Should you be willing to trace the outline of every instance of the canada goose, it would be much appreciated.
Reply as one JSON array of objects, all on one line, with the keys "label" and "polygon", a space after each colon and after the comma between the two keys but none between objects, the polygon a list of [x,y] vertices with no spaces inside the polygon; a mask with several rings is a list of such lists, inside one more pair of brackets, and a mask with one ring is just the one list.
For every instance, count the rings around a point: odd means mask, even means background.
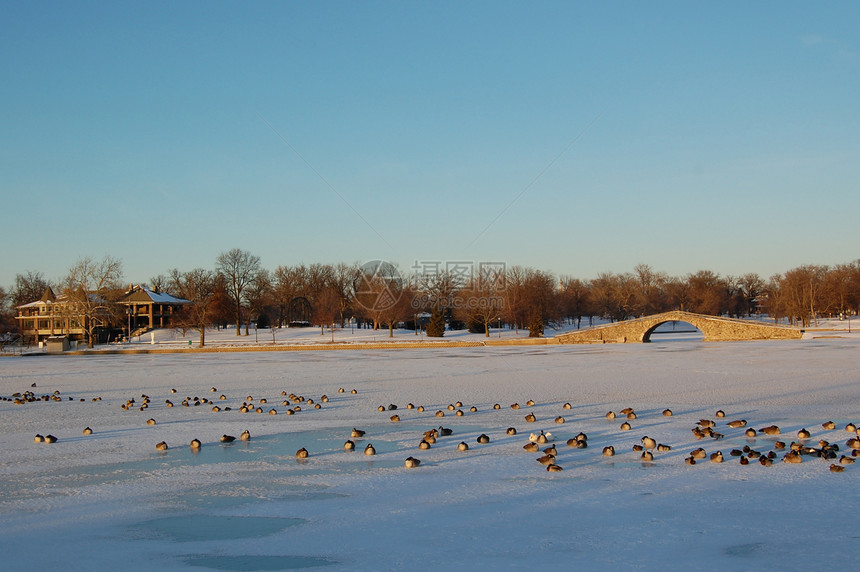
[{"label": "canada goose", "polygon": [[704,419],[700,419],[698,423],[698,425],[704,428],[713,428],[717,425],[716,424],[713,420]]},{"label": "canada goose", "polygon": [[495,403],[493,407],[494,410],[499,410],[501,408],[500,404],[496,403]]},{"label": "canada goose", "polygon": [[383,412],[385,411],[385,407],[383,405],[379,405],[377,409],[378,412]]},{"label": "canada goose", "polygon": [[824,423],[823,422],[822,427],[826,430],[834,430],[835,428],[835,422],[831,421],[828,421]]},{"label": "canada goose", "polygon": [[780,441],[776,441],[773,446],[777,449],[784,449],[786,445],[784,442]]},{"label": "canada goose", "polygon": [[270,415],[277,415],[277,410],[274,408],[273,408],[268,411],[269,416]]},{"label": "canada goose", "polygon": [[525,420],[530,423],[537,421],[535,415],[530,413],[531,414],[529,414],[525,416]]},{"label": "canada goose", "polygon": [[174,388],[173,387],[170,391],[171,394],[174,394],[178,391]]},{"label": "canada goose", "polygon": [[419,449],[424,450],[430,449],[431,445],[426,439],[422,439],[419,444]]},{"label": "canada goose", "polygon": [[763,466],[772,466],[773,462],[773,459],[767,456],[760,456],[759,459],[759,463]]},{"label": "canada goose", "polygon": [[506,431],[506,434],[509,435],[516,435],[517,433],[516,429],[513,427],[508,427]]},{"label": "canada goose", "polygon": [[223,394],[219,396],[219,400],[225,400],[227,399],[226,395]]},{"label": "canada goose", "polygon": [[408,404],[407,402],[406,408],[411,410],[412,409],[416,408],[415,407],[413,403],[409,402]]},{"label": "canada goose", "polygon": [[566,441],[566,445],[569,447],[574,447],[574,448],[578,447],[579,441],[575,438],[571,438]]},{"label": "canada goose", "polygon": [[558,424],[564,424],[565,422],[565,418],[561,416],[559,416],[555,418],[555,423]]},{"label": "canada goose", "polygon": [[147,425],[155,425],[156,423],[155,419],[153,418],[151,418],[146,421]]},{"label": "canada goose", "polygon": [[458,409],[455,414],[455,415],[459,417],[459,416],[463,416],[464,414],[462,410]]},{"label": "canada goose", "polygon": [[395,404],[392,403],[388,405],[388,410],[397,410],[398,408],[399,407]]},{"label": "canada goose", "polygon": [[623,431],[627,431],[631,430],[632,427],[631,426],[628,422],[624,422],[620,427],[620,430]]},{"label": "canada goose", "polygon": [[544,453],[550,455],[557,456],[557,448],[553,445],[543,450]]},{"label": "canada goose", "polygon": [[642,445],[638,444],[634,444],[631,449],[635,452],[641,452],[645,450],[645,449]]},{"label": "canada goose", "polygon": [[616,414],[612,411],[610,411],[605,414],[606,419],[610,420],[614,420],[616,418]]},{"label": "canada goose", "polygon": [[156,444],[156,449],[160,451],[163,451],[168,450],[168,446],[166,442],[162,441]]},{"label": "canada goose", "polygon": [[641,455],[641,460],[647,462],[653,461],[653,453],[650,451],[643,451]]},{"label": "canada goose", "polygon": [[620,410],[620,414],[627,415],[634,412],[634,409],[629,407]]},{"label": "canada goose", "polygon": [[632,413],[628,413],[626,416],[628,420],[633,420],[637,419],[637,416],[635,412],[630,412]]},{"label": "canada goose", "polygon": [[240,439],[244,441],[250,440],[251,436],[249,430],[245,429],[240,435]]},{"label": "canada goose", "polygon": [[303,447],[296,452],[296,458],[300,459],[304,459],[308,457],[309,453],[307,449]]},{"label": "canada goose", "polygon": [[536,459],[540,464],[545,465],[553,464],[556,456],[547,454]]},{"label": "canada goose", "polygon": [[396,414],[390,417],[390,421],[393,422],[399,422],[400,420],[400,416]]},{"label": "canada goose", "polygon": [[475,406],[471,406],[469,410],[472,413],[474,413],[478,411],[477,407]]},{"label": "canada goose", "polygon": [[546,470],[549,472],[557,472],[564,471],[562,467],[558,465],[553,463],[546,466]]},{"label": "canada goose", "polygon": [[190,442],[190,446],[192,450],[195,450],[201,448],[202,444],[201,443],[198,439],[194,439]]},{"label": "canada goose", "polygon": [[458,444],[458,450],[461,451],[467,451],[468,449],[469,448],[467,443],[463,442],[462,442]]},{"label": "canada goose", "polygon": [[852,433],[857,431],[857,426],[853,423],[848,423],[845,428],[846,433],[847,432],[851,432]]},{"label": "canada goose", "polygon": [[369,442],[364,451],[364,454],[369,456],[374,455],[376,454],[376,450]]},{"label": "canada goose", "polygon": [[690,452],[691,457],[695,458],[696,459],[703,459],[707,457],[706,451],[702,448],[698,448]]},{"label": "canada goose", "polygon": [[846,469],[844,468],[846,467],[834,464],[831,464],[829,470],[832,472],[842,472]]},{"label": "canada goose", "polygon": [[482,444],[486,444],[490,442],[490,437],[485,434],[481,434],[477,439],[477,443]]},{"label": "canada goose", "polygon": [[603,456],[613,456],[615,455],[615,451],[614,446],[609,445],[611,446],[608,446],[604,447],[602,452]]},{"label": "canada goose", "polygon": [[768,435],[779,435],[780,431],[779,427],[775,425],[771,425],[763,428],[759,430],[760,432],[765,434]]},{"label": "canada goose", "polygon": [[537,438],[536,442],[539,444],[544,444],[550,442],[552,439],[552,434],[547,432],[541,431]]},{"label": "canada goose", "polygon": [[513,403],[510,407],[512,408],[510,409],[518,410],[520,407],[518,403]]},{"label": "canada goose", "polygon": [[739,460],[739,463],[742,465],[747,465],[749,464],[749,460],[747,457],[743,456],[741,456]]},{"label": "canada goose", "polygon": [[438,431],[439,435],[444,436],[448,436],[452,435],[453,431],[453,430],[449,428],[445,428],[441,426],[438,429]]},{"label": "canada goose", "polygon": [[321,396],[320,401],[323,403],[327,403],[329,400],[328,396],[324,394],[324,395]]},{"label": "canada goose", "polygon": [[431,444],[435,444],[437,439],[436,438],[435,434],[431,434],[424,437],[424,439],[427,443]]},{"label": "canada goose", "polygon": [[354,395],[358,393],[356,389],[352,389],[350,393]]},{"label": "canada goose", "polygon": [[366,432],[366,431],[353,428],[351,433],[351,437],[355,438],[359,438],[364,436]]},{"label": "canada goose", "polygon": [[673,413],[671,409],[667,408],[668,409],[664,409],[662,413],[663,416],[669,417],[673,415]]},{"label": "canada goose", "polygon": [[340,393],[344,393],[345,391],[345,389],[341,387],[337,390],[339,394]]},{"label": "canada goose", "polygon": [[685,463],[688,465],[695,465],[696,463],[696,462],[695,458],[691,457],[687,457],[686,459],[685,457]]},{"label": "canada goose", "polygon": [[797,437],[800,439],[809,439],[811,436],[810,432],[805,428],[803,428],[797,432]]},{"label": "canada goose", "polygon": [[526,405],[530,407],[535,405],[535,402],[533,400],[529,399],[526,403]]},{"label": "canada goose", "polygon": [[419,466],[420,464],[420,460],[412,457],[411,456],[406,459],[404,464],[405,468],[414,468]]},{"label": "canada goose", "polygon": [[746,420],[733,420],[735,421],[728,422],[727,425],[731,428],[741,428],[746,426],[747,422]]},{"label": "canada goose", "polygon": [[860,449],[860,438],[855,438],[850,439],[846,441],[846,446],[852,449],[856,450]]},{"label": "canada goose", "polygon": [[218,406],[213,406],[211,410],[212,412],[216,412],[216,413],[221,411],[221,408]]},{"label": "canada goose", "polygon": [[321,405],[319,403],[315,403],[317,404],[314,404],[313,408],[319,410],[317,409],[321,409]]},{"label": "canada goose", "polygon": [[440,410],[438,410],[435,414],[436,417],[444,417],[445,415],[444,411]]},{"label": "canada goose", "polygon": [[225,434],[221,436],[220,441],[223,443],[232,443],[236,439],[235,437],[230,435]]},{"label": "canada goose", "polygon": [[572,405],[568,402],[563,405],[563,409],[568,410],[570,410],[572,406],[570,406]]},{"label": "canada goose", "polygon": [[523,446],[523,449],[527,452],[538,452],[539,450],[539,445],[535,442],[529,442]]},{"label": "canada goose", "polygon": [[717,410],[715,414],[716,417],[721,418],[725,417],[725,412],[722,410]]},{"label": "canada goose", "polygon": [[652,450],[656,448],[657,444],[656,440],[647,436],[643,436],[641,439],[643,446],[647,449]]},{"label": "canada goose", "polygon": [[42,443],[45,442],[45,438],[44,436],[40,434],[36,434],[34,438],[34,442],[38,443]]},{"label": "canada goose", "polygon": [[657,451],[660,452],[667,452],[671,451],[671,446],[663,444],[658,444],[657,447]]},{"label": "canada goose", "polygon": [[93,432],[91,428],[89,427],[85,427],[83,431],[83,435],[91,435]]},{"label": "canada goose", "polygon": [[423,406],[418,406],[416,409],[417,412],[424,412],[425,410],[424,406],[422,405]]},{"label": "canada goose", "polygon": [[424,432],[424,436],[426,440],[426,438],[431,438],[435,439],[438,436],[439,432],[436,428],[429,430]]},{"label": "canada goose", "polygon": [[791,451],[785,455],[783,459],[784,462],[787,463],[797,464],[802,462],[802,456],[799,452]]},{"label": "canada goose", "polygon": [[174,404],[168,399],[169,400],[165,400],[165,405],[168,407],[174,407]]},{"label": "canada goose", "polygon": [[721,451],[718,451],[710,455],[710,462],[715,463],[722,463],[724,460],[723,455]]},{"label": "canada goose", "polygon": [[447,407],[447,408],[449,411],[453,411],[455,408],[456,407],[452,404],[449,404]]},{"label": "canada goose", "polygon": [[843,455],[839,458],[839,462],[844,465],[851,464],[855,463],[855,458],[850,457]]},{"label": "canada goose", "polygon": [[[289,416],[290,415],[294,415],[296,411],[297,410],[292,409],[286,409],[284,413]],[[299,410],[301,409],[299,408],[296,409]]]},{"label": "canada goose", "polygon": [[745,436],[749,438],[754,438],[758,435],[757,434],[756,430],[752,428],[748,428],[745,432]]}]

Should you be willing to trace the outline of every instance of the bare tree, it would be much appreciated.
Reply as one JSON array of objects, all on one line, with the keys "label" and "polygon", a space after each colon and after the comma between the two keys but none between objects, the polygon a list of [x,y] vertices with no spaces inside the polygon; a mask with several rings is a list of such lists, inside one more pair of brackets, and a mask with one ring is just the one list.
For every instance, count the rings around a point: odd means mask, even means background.
[{"label": "bare tree", "polygon": [[95,261],[89,257],[81,259],[71,267],[64,281],[64,292],[67,298],[64,311],[72,319],[77,320],[87,335],[88,347],[93,348],[96,330],[101,328],[108,327],[116,320],[118,313],[117,301],[122,294],[120,287],[123,272],[121,261],[106,255],[101,261]]},{"label": "bare tree", "polygon": [[173,325],[178,328],[195,330],[200,334],[199,347],[205,347],[205,331],[212,323],[215,313],[217,301],[217,276],[211,271],[199,268],[183,273],[176,272],[171,278],[170,284],[175,290],[176,295],[189,301],[189,303],[183,306],[176,315]]},{"label": "bare tree", "polygon": [[35,301],[39,299],[50,285],[41,272],[26,271],[26,274],[16,274],[15,280],[15,284],[10,292],[11,302],[12,306],[15,307]]},{"label": "bare tree", "polygon": [[246,291],[257,277],[260,269],[260,258],[240,249],[235,248],[218,256],[216,263],[216,271],[224,277],[228,293],[233,303],[235,309],[236,329],[236,336],[241,335],[242,307],[246,300]]}]

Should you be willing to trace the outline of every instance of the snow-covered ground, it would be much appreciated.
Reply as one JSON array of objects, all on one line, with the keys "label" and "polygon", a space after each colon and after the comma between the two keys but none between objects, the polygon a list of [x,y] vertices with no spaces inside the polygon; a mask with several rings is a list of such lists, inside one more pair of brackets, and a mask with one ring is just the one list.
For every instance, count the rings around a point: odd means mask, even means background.
[{"label": "snow-covered ground", "polygon": [[[812,333],[797,341],[704,343],[687,333],[662,335],[649,344],[189,354],[0,357],[0,397],[31,390],[38,396],[59,392],[60,401],[0,402],[0,542],[4,569],[269,570],[317,566],[335,570],[458,569],[520,569],[803,570],[851,567],[859,536],[854,523],[860,466],[846,465],[843,473],[830,472],[830,462],[804,455],[802,464],[784,463],[775,441],[793,442],[802,427],[811,430],[810,447],[828,439],[849,456],[847,422],[860,422],[859,338],[853,331]],[[538,430],[553,432],[561,472],[547,472],[523,446]],[[729,451],[745,447],[778,454],[773,466],[741,465]],[[672,448],[645,463],[632,448],[645,434]],[[749,439],[725,423],[744,418],[753,429],[778,424],[783,434]],[[700,419],[712,419],[725,438],[696,440],[691,430]],[[725,463],[684,463],[696,447],[725,454]],[[440,425],[454,430],[424,451],[417,448],[424,432]],[[314,400],[320,409],[304,401],[296,414],[287,416],[282,391]],[[630,431],[622,431],[623,414],[610,421],[604,414],[629,406],[637,412]],[[342,450],[354,426],[366,431],[353,453]],[[238,435],[248,428],[251,441],[220,444],[221,434]],[[588,435],[588,448],[568,448],[566,441],[581,432]],[[235,330],[206,337],[214,343],[235,341]],[[33,443],[36,434],[58,436],[57,444]],[[416,469],[403,468],[408,455],[422,460]],[[388,334],[336,331],[335,337]],[[244,401],[264,412],[238,412]],[[361,453],[369,442],[378,450],[372,458]],[[310,452],[306,461],[294,458],[302,446]],[[198,453],[188,447],[195,437],[203,442]],[[601,455],[610,444],[618,451],[614,458]],[[147,410],[139,411],[145,393],[152,400]],[[460,400],[462,417],[447,408]],[[160,440],[169,443],[167,452],[155,451]],[[491,437],[488,444],[476,443],[482,432]],[[193,397],[215,401],[195,406]],[[325,337],[308,329],[301,336]],[[835,431],[821,427],[832,419]]]}]

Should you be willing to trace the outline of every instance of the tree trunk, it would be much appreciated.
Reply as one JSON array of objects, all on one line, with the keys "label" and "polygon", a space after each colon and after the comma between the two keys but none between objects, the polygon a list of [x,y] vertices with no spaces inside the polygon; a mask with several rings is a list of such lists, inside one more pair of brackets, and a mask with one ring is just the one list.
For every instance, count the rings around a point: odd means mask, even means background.
[{"label": "tree trunk", "polygon": [[200,336],[199,347],[204,347],[205,343],[205,327],[201,327],[200,330]]},{"label": "tree trunk", "polygon": [[236,335],[239,336],[241,335],[241,302],[237,300],[236,313]]}]

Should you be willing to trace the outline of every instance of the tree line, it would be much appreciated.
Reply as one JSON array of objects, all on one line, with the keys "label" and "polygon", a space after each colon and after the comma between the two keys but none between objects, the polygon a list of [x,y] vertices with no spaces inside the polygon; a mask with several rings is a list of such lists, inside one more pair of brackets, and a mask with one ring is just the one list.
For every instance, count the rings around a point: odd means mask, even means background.
[{"label": "tree line", "polygon": [[[697,313],[741,318],[761,314],[805,327],[815,324],[818,317],[853,316],[860,310],[860,260],[835,266],[805,265],[765,279],[754,273],[725,277],[706,269],[680,277],[666,275],[643,263],[624,273],[604,272],[588,280],[523,266],[477,265],[468,273],[445,270],[406,273],[388,262],[281,265],[271,271],[261,266],[259,257],[238,248],[219,254],[212,268],[172,269],[149,280],[149,288],[190,301],[176,315],[174,327],[200,332],[200,344],[204,345],[206,328],[234,326],[238,335],[249,335],[251,326],[271,329],[273,342],[276,328],[302,325],[335,328],[352,324],[359,327],[386,328],[393,337],[395,327],[423,328],[429,336],[443,336],[447,329],[467,329],[487,335],[494,326],[528,331],[531,336],[543,336],[544,328],[570,322],[581,328],[584,320],[591,325],[595,318],[618,321],[676,309]],[[114,315],[109,306],[124,294],[121,262],[109,256],[98,262],[86,257],[75,263],[61,280],[51,283],[40,272],[30,271],[16,276],[14,285],[7,289],[0,287],[0,317],[4,331],[16,330],[15,307],[40,299],[47,286],[70,298],[77,296],[79,312],[88,312],[104,321]]]}]

